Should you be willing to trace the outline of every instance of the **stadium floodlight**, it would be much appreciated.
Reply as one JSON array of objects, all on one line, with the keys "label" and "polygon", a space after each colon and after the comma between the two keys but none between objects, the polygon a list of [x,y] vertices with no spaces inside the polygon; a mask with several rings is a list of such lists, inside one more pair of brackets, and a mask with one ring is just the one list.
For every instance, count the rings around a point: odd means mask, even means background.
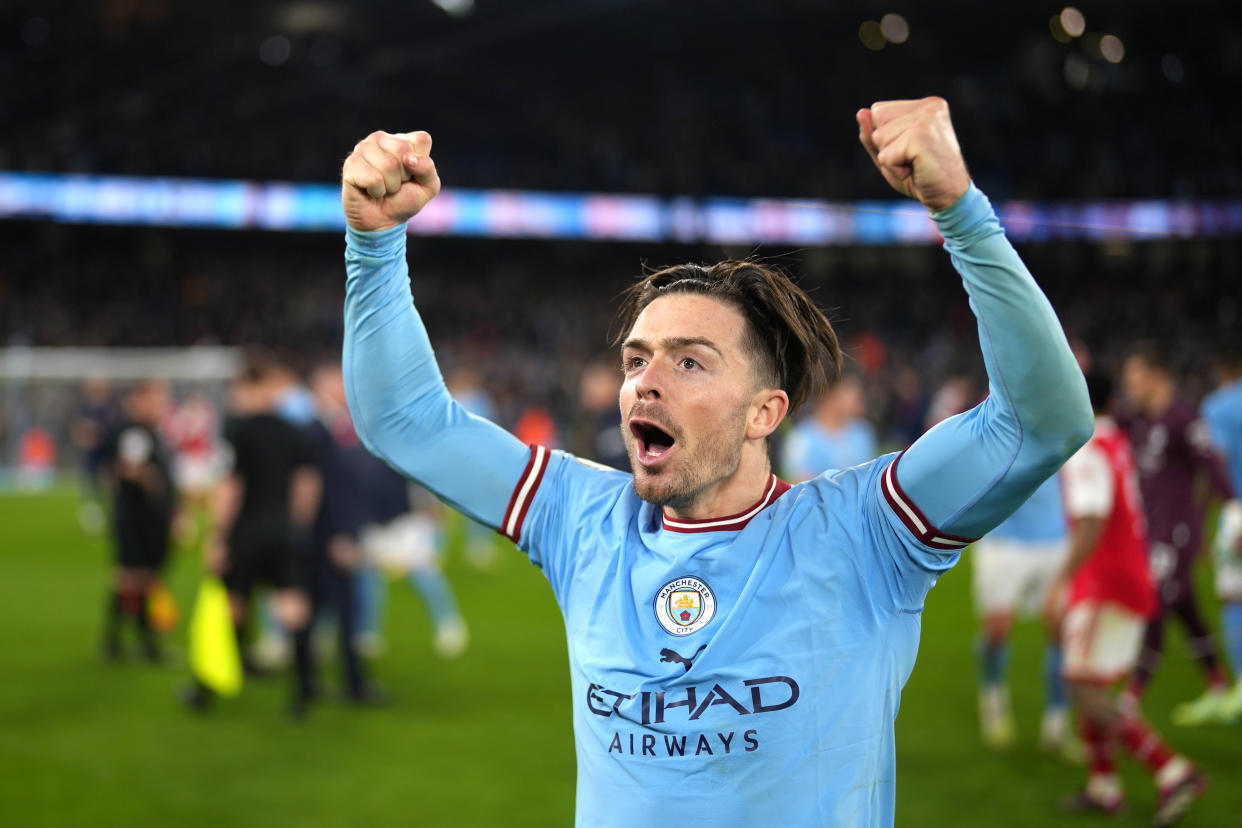
[{"label": "stadium floodlight", "polygon": [[432,0],[433,3],[450,15],[456,17],[463,17],[471,13],[474,7],[474,0]]}]

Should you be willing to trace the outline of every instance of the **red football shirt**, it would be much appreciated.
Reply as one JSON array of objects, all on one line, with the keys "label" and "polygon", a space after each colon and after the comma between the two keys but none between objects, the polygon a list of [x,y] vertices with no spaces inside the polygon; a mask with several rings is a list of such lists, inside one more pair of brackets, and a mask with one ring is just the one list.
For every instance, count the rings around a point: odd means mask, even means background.
[{"label": "red football shirt", "polygon": [[1089,557],[1076,571],[1070,585],[1070,605],[1088,599],[1118,603],[1145,617],[1156,610],[1156,596],[1148,565],[1146,523],[1138,482],[1137,468],[1126,436],[1109,417],[1098,417],[1093,438],[1065,464],[1063,479],[1066,503],[1071,522],[1086,517],[1099,517],[1105,520],[1104,531]]}]

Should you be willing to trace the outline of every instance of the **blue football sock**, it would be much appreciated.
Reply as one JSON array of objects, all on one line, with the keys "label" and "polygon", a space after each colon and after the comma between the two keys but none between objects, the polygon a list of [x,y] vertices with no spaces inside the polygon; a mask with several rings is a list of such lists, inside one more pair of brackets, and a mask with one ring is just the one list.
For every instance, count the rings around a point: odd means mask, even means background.
[{"label": "blue football sock", "polygon": [[1062,663],[1062,649],[1059,644],[1049,643],[1045,650],[1043,663],[1045,691],[1044,695],[1045,703],[1045,708],[1064,708],[1066,704],[1066,692],[1065,683],[1061,673]]},{"label": "blue football sock", "polygon": [[1222,632],[1229,659],[1236,677],[1242,677],[1242,603],[1236,602],[1223,604],[1222,611]]}]

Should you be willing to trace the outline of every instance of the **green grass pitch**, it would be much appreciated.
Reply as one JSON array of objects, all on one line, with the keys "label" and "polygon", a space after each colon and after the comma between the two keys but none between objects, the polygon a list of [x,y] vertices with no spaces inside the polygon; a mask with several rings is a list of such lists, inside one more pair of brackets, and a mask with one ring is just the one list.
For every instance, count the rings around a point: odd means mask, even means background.
[{"label": "green grass pitch", "polygon": [[[472,646],[461,661],[439,662],[431,651],[429,622],[413,592],[400,582],[389,585],[388,652],[374,664],[374,673],[394,697],[391,708],[359,711],[329,699],[298,724],[284,716],[285,680],[259,680],[206,716],[190,715],[176,700],[186,676],[184,667],[104,663],[97,648],[108,559],[106,544],[79,531],[73,493],[0,496],[3,601],[0,610],[0,823],[11,826],[440,826],[555,826],[572,824],[574,777],[568,674],[559,613],[540,573],[510,548],[497,571],[484,576],[466,569],[452,553],[448,566],[471,626]],[[927,603],[921,649],[898,719],[898,826],[1036,826],[1093,823],[1056,817],[1055,801],[1082,783],[1082,771],[1040,755],[1034,744],[1039,715],[1041,630],[1034,622],[1019,627],[1010,676],[1022,742],[1009,756],[995,756],[982,749],[976,731],[974,641],[967,559],[932,591]],[[1169,724],[1170,706],[1201,692],[1201,681],[1175,631],[1166,662],[1146,702],[1148,714],[1174,745],[1201,761],[1213,778],[1213,788],[1184,821],[1185,826],[1242,826],[1242,727],[1186,730]],[[1127,762],[1128,811],[1111,825],[1147,825],[1156,799],[1146,776]],[[193,594],[200,565],[196,553],[181,552],[170,567],[170,583],[185,612]],[[175,662],[183,662],[184,628],[168,637]],[[324,678],[337,678],[330,663]]]}]

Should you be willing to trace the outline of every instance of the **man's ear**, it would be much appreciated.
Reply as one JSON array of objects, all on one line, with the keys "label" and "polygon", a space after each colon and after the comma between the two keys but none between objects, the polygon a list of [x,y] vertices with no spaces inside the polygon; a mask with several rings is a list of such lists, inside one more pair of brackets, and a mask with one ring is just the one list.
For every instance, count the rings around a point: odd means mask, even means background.
[{"label": "man's ear", "polygon": [[748,413],[746,436],[749,439],[765,439],[777,428],[788,412],[789,400],[787,393],[780,389],[764,389],[756,393]]}]

